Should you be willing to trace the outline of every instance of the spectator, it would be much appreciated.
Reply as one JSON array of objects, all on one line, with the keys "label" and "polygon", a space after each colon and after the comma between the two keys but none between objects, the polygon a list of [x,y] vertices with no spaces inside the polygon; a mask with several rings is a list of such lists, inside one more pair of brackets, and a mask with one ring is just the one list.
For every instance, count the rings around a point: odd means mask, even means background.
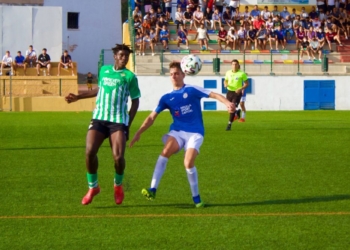
[{"label": "spectator", "polygon": [[88,90],[91,91],[92,89],[93,76],[91,72],[88,72],[86,79],[86,82]]},{"label": "spectator", "polygon": [[321,29],[320,27],[316,29],[316,36],[321,48],[323,48],[323,47],[325,43],[325,35],[322,29],[322,27]]},{"label": "spectator", "polygon": [[320,9],[319,12],[319,17],[318,18],[321,23],[321,26],[323,26],[323,22],[324,23],[326,19],[326,15],[325,14],[324,9]]},{"label": "spectator", "polygon": [[285,48],[285,43],[286,41],[284,36],[284,32],[282,31],[282,27],[280,26],[279,25],[275,31],[276,39],[276,50],[278,50],[278,47],[280,43],[282,47],[282,50],[286,49]]},{"label": "spectator", "polygon": [[247,33],[247,44],[248,48],[252,47],[251,48],[253,51],[256,47],[257,49],[257,30],[254,29],[253,25],[250,25],[250,28]]},{"label": "spectator", "polygon": [[308,33],[307,34],[308,40],[310,43],[311,39],[312,41],[315,36],[316,38],[316,33],[313,28],[312,25],[309,29]]},{"label": "spectator", "polygon": [[4,56],[3,57],[1,64],[1,68],[0,75],[1,76],[3,72],[3,68],[11,68],[10,76],[11,75],[13,75],[13,60],[10,54],[10,51],[6,51]]},{"label": "spectator", "polygon": [[143,35],[144,33],[145,35],[145,33],[150,31],[151,27],[151,20],[148,13],[147,13],[144,18],[143,21],[141,30]]},{"label": "spectator", "polygon": [[137,15],[135,15],[134,18],[134,27],[135,29],[142,28],[142,22],[139,16]]},{"label": "spectator", "polygon": [[253,21],[253,25],[256,30],[259,30],[262,25],[266,23],[261,19],[261,16],[257,16],[259,17]]},{"label": "spectator", "polygon": [[303,27],[302,23],[300,19],[300,17],[301,16],[297,15],[295,20],[293,22],[293,28],[295,33],[297,33],[297,32],[301,26],[302,27]]},{"label": "spectator", "polygon": [[31,44],[26,52],[25,57],[26,55],[26,60],[27,64],[31,67],[32,67],[34,66],[32,65],[36,63],[37,59],[36,51],[34,50],[32,45]]},{"label": "spectator", "polygon": [[164,19],[164,16],[161,16],[159,20],[156,24],[156,32],[158,36],[161,30],[162,30],[164,25],[165,25],[166,27],[167,23]]},{"label": "spectator", "polygon": [[330,52],[333,52],[331,45],[331,43],[335,42],[336,40],[339,44],[339,46],[343,46],[340,40],[339,34],[339,30],[338,32],[333,31],[331,28],[326,28],[325,31],[326,29],[325,37],[326,35],[326,40],[329,47]]},{"label": "spectator", "polygon": [[166,25],[164,24],[162,28],[159,33],[160,41],[162,43],[163,47],[164,50],[168,50],[169,36],[169,30],[168,30]]},{"label": "spectator", "polygon": [[172,0],[162,0],[164,1],[165,11],[167,14],[168,12],[170,17],[171,16],[172,10]]},{"label": "spectator", "polygon": [[297,14],[296,13],[296,9],[294,8],[293,7],[292,12],[290,16],[290,17],[293,22],[296,18]]},{"label": "spectator", "polygon": [[26,69],[27,65],[25,61],[25,57],[21,54],[21,51],[18,51],[14,61],[13,66],[14,74],[17,75],[16,72],[17,72],[17,68],[22,67],[23,67],[24,71],[24,75],[26,75]]},{"label": "spectator", "polygon": [[308,60],[312,59],[310,57],[310,50],[309,46],[310,44],[306,37],[304,37],[302,43],[301,41],[300,50],[300,59],[302,59],[304,54],[307,54],[308,58]]},{"label": "spectator", "polygon": [[296,32],[296,49],[299,50],[300,48],[300,44],[302,43],[303,39],[307,37],[307,35],[303,27],[304,26],[300,26],[298,30]]},{"label": "spectator", "polygon": [[232,21],[231,23],[233,27],[237,27],[237,25],[243,25],[244,21],[243,13],[241,14],[239,10],[239,8],[238,6],[232,16]]},{"label": "spectator", "polygon": [[[139,8],[137,4],[136,6],[135,4],[135,8],[133,12],[132,11],[132,16],[135,17],[136,15],[140,17],[141,19],[142,17],[142,13]],[[136,2],[134,3],[136,4]]]},{"label": "spectator", "polygon": [[234,26],[234,21],[230,19],[232,18],[231,16],[231,12],[230,7],[226,7],[225,10],[225,12],[223,12],[222,19],[223,23],[224,22],[230,27]]},{"label": "spectator", "polygon": [[195,12],[193,14],[193,23],[196,30],[198,28],[197,25],[198,24],[199,26],[202,22],[204,24],[203,18],[204,18],[203,12],[201,11],[201,7],[199,6],[197,6],[197,8]]},{"label": "spectator", "polygon": [[210,8],[208,9],[213,10],[214,6],[214,0],[207,0],[207,8]]},{"label": "spectator", "polygon": [[[135,45],[137,48],[136,54],[139,55],[141,55],[143,47],[143,31],[142,33],[139,29],[138,31],[135,35]],[[142,54],[143,56],[145,55],[143,54]]]},{"label": "spectator", "polygon": [[253,10],[252,10],[250,14],[252,18],[253,17],[255,20],[259,15],[260,17],[260,10],[258,9],[258,5],[255,5]]},{"label": "spectator", "polygon": [[278,50],[278,46],[276,34],[274,30],[270,30],[268,34],[268,39],[270,47],[270,50],[272,50],[272,42],[275,42],[276,50]]},{"label": "spectator", "polygon": [[273,11],[272,12],[272,17],[274,18],[278,16],[280,16],[280,11],[279,13],[278,8],[275,4]]},{"label": "spectator", "polygon": [[216,8],[212,16],[212,20],[213,22],[212,24],[215,31],[216,29],[216,24],[220,25],[218,26],[221,27],[221,13],[220,13],[218,8]]},{"label": "spectator", "polygon": [[237,33],[238,39],[237,38],[238,48],[241,52],[241,44],[243,43],[244,45],[243,50],[246,50],[247,40],[246,35],[246,31],[244,27],[242,26],[241,26]]},{"label": "spectator", "polygon": [[266,22],[265,25],[268,30],[273,30],[274,26],[274,24],[272,20],[272,19],[271,15]]},{"label": "spectator", "polygon": [[236,50],[237,35],[235,33],[235,29],[232,27],[230,27],[228,32],[227,37],[226,45],[232,49],[230,50]]},{"label": "spectator", "polygon": [[266,44],[268,35],[267,30],[265,27],[264,23],[260,28],[257,33],[257,41],[258,45],[260,48],[260,50],[266,50]]},{"label": "spectator", "polygon": [[290,14],[287,9],[287,6],[284,6],[283,10],[280,14],[281,19],[284,19],[285,20],[287,16],[290,16]]},{"label": "spectator", "polygon": [[345,36],[346,41],[348,38],[347,33],[345,29],[342,29],[341,25],[340,27],[334,24],[333,23],[332,28],[333,32],[336,32],[340,40],[340,31],[343,31]]},{"label": "spectator", "polygon": [[233,14],[239,6],[240,4],[240,0],[230,0],[229,5],[230,10],[231,14]]},{"label": "spectator", "polygon": [[197,38],[198,36],[198,42],[201,50],[207,50],[208,48],[208,42],[210,39],[206,28],[204,28],[204,23],[200,24],[200,28],[197,29],[197,32],[195,37],[194,40],[194,42]]},{"label": "spectator", "polygon": [[327,11],[328,9],[329,13],[333,13],[332,12],[335,6],[335,0],[327,0]]},{"label": "spectator", "polygon": [[134,0],[135,4],[135,8],[138,7],[138,9],[141,9],[142,3],[141,5],[141,0]]},{"label": "spectator", "polygon": [[177,5],[179,7],[181,7],[181,11],[184,12],[186,11],[187,4],[186,0],[178,0]]},{"label": "spectator", "polygon": [[149,14],[149,15],[151,22],[151,26],[155,26],[158,20],[157,17],[157,13],[154,12],[156,11],[152,8],[151,7]]},{"label": "spectator", "polygon": [[339,8],[345,9],[347,4],[347,0],[339,0]]},{"label": "spectator", "polygon": [[158,11],[156,13],[158,22],[160,19],[160,17],[163,17],[161,16],[165,17],[165,13],[163,12],[161,7],[158,7],[156,10]]},{"label": "spectator", "polygon": [[308,13],[305,11],[305,7],[302,7],[301,12],[300,19],[304,28],[306,27],[306,18],[308,17]]},{"label": "spectator", "polygon": [[72,76],[74,76],[74,66],[70,55],[69,55],[67,50],[64,50],[64,52],[58,65],[58,75],[56,76],[60,76],[60,73],[61,67],[65,67],[63,68],[68,69],[70,67],[72,69],[71,73],[72,71]]},{"label": "spectator", "polygon": [[191,9],[188,5],[186,8],[186,11],[184,13],[184,18],[185,30],[186,28],[186,24],[189,23],[190,23],[190,30],[192,30],[193,20]]},{"label": "spectator", "polygon": [[143,40],[142,48],[142,52],[143,56],[145,54],[145,50],[147,47],[147,46],[151,49],[152,55],[153,57],[154,55],[154,46],[155,44],[153,42],[149,32],[148,32],[144,35]]},{"label": "spectator", "polygon": [[321,10],[324,12],[325,12],[326,6],[326,0],[318,0],[316,1],[317,5],[317,8],[320,13],[320,9]]},{"label": "spectator", "polygon": [[151,0],[143,0],[144,8],[145,13],[149,13],[152,7],[151,2]]},{"label": "spectator", "polygon": [[321,60],[322,54],[322,47],[320,45],[319,41],[318,41],[316,36],[312,38],[310,42],[310,53],[313,58],[313,60],[316,60],[315,56],[318,54],[319,59],[317,59],[321,61],[322,59]]},{"label": "spectator", "polygon": [[186,49],[190,49],[189,48],[188,34],[187,30],[185,29],[184,28],[183,24],[180,24],[180,28],[177,33],[178,39],[177,37],[178,42],[177,45],[179,50],[180,46],[180,42],[181,43],[186,45]]},{"label": "spectator", "polygon": [[215,0],[215,7],[218,8],[220,13],[223,13],[223,9],[225,1],[226,0]]},{"label": "spectator", "polygon": [[247,22],[250,16],[250,14],[248,6],[245,6],[245,10],[243,14],[245,22],[246,20]]},{"label": "spectator", "polygon": [[[154,28],[151,28],[150,31],[150,37],[153,48],[154,47],[157,45],[158,37],[158,36]],[[154,54],[156,53],[152,53],[152,56],[156,55]]]},{"label": "spectator", "polygon": [[217,40],[220,48],[222,51],[222,42],[225,46],[225,50],[227,46],[226,47],[227,36],[227,32],[224,27],[224,26],[223,24],[220,28],[220,31],[219,29]]},{"label": "spectator", "polygon": [[282,27],[282,23],[279,16],[276,16],[274,19],[273,24],[273,28],[276,29],[278,28],[276,27]]},{"label": "spectator", "polygon": [[157,11],[160,6],[160,0],[152,0],[151,4],[153,9],[156,11]]},{"label": "spectator", "polygon": [[312,25],[314,29],[314,30],[319,27],[321,27],[321,20],[320,22],[319,18],[316,18],[312,20]]},{"label": "spectator", "polygon": [[293,25],[290,19],[290,16],[286,16],[286,18],[284,22],[283,23],[283,29],[285,38],[288,39],[288,33],[289,35],[289,39],[291,39],[294,35],[293,29]]},{"label": "spectator", "polygon": [[312,26],[313,28],[313,24],[310,18],[311,17],[307,17],[304,25],[306,25],[304,27],[307,32],[309,31]]},{"label": "spectator", "polygon": [[207,1],[209,0],[200,0],[200,4],[202,12],[204,13],[206,11],[207,5]]},{"label": "spectator", "polygon": [[261,16],[264,21],[267,21],[269,18],[270,17],[272,16],[270,11],[268,10],[268,6],[265,6],[263,11],[261,11]]},{"label": "spectator", "polygon": [[213,22],[212,18],[213,12],[209,7],[207,7],[205,12],[204,13],[204,22],[206,29],[207,27],[207,26],[209,23],[212,30],[213,28]]},{"label": "spectator", "polygon": [[[47,76],[50,76],[50,72],[51,66],[50,60],[51,60],[49,55],[47,53],[47,49],[45,48],[42,49],[42,54],[39,55],[36,67],[37,71],[37,75],[39,76],[40,75],[39,70],[40,68],[47,68],[48,72],[47,71]],[[44,76],[45,74],[45,69],[44,70]]]},{"label": "spectator", "polygon": [[184,16],[181,10],[181,7],[178,7],[176,12],[175,15],[175,23],[178,31],[179,28],[179,25],[183,23],[184,21]]},{"label": "spectator", "polygon": [[318,18],[318,13],[316,11],[315,6],[312,6],[312,9],[310,13],[309,14],[310,19],[313,20],[316,18]]}]

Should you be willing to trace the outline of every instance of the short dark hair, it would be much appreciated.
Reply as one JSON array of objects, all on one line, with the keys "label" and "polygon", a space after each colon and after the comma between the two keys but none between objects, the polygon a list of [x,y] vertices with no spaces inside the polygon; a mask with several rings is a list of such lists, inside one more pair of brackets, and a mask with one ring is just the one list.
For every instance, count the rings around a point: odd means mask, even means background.
[{"label": "short dark hair", "polygon": [[48,51],[46,50],[48,49],[44,48],[41,50]]},{"label": "short dark hair", "polygon": [[112,49],[113,53],[116,54],[121,50],[124,50],[130,53],[133,53],[133,50],[129,48],[131,47],[129,45],[121,44],[115,44],[117,45],[113,48]]},{"label": "short dark hair", "polygon": [[21,51],[16,52],[19,53],[21,54]]},{"label": "short dark hair", "polygon": [[236,62],[239,66],[239,61],[237,59],[233,59],[231,62],[231,63]]},{"label": "short dark hair", "polygon": [[64,53],[68,53],[68,50],[64,50]]},{"label": "short dark hair", "polygon": [[181,66],[180,62],[176,62],[174,61],[169,64],[169,69],[173,68],[177,68],[178,69],[182,72],[183,72],[181,68]]}]

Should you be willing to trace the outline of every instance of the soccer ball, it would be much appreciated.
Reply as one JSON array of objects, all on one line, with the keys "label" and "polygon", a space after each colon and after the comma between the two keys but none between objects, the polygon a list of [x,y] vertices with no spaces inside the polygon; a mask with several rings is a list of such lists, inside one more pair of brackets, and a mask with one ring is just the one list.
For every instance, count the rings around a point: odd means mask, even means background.
[{"label": "soccer ball", "polygon": [[202,62],[200,58],[198,56],[194,55],[190,54],[192,55],[188,55],[182,58],[181,63],[181,68],[183,72],[187,75],[195,75],[199,73],[202,67]]}]

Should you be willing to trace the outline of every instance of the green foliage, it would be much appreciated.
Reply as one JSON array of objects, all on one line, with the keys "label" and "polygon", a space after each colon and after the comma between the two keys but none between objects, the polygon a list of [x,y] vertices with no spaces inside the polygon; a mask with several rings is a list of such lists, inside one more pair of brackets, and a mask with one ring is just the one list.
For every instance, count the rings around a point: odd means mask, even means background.
[{"label": "green foliage", "polygon": [[[113,198],[113,163],[108,142],[104,143],[99,152],[99,178],[101,192],[88,207],[79,204],[87,189],[85,174],[85,136],[91,116],[90,112],[74,113],[0,113],[0,139],[1,194],[0,217],[1,238],[0,249],[347,249],[349,245],[350,223],[350,174],[349,170],[350,112],[330,111],[303,112],[247,112],[247,123],[234,123],[230,132],[225,131],[228,115],[223,112],[204,112],[206,136],[196,163],[199,174],[199,184],[202,198],[209,205],[203,209],[195,209],[192,203],[190,191],[183,165],[183,152],[179,153],[170,159],[155,200],[151,202],[144,199],[140,190],[149,186],[155,162],[162,148],[161,137],[168,129],[171,119],[167,112],[162,113],[151,128],[143,134],[141,139],[134,147],[126,150],[127,166],[124,179],[125,201],[121,206],[115,206]],[[131,130],[132,136],[149,112],[138,112]]]}]

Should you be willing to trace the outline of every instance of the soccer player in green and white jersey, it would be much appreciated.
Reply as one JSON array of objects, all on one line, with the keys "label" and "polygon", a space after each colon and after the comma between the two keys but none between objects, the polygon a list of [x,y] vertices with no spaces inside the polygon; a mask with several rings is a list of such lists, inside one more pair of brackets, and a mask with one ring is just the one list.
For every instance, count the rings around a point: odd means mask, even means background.
[{"label": "soccer player in green and white jersey", "polygon": [[[128,46],[118,44],[112,49],[114,54],[115,64],[101,67],[99,77],[98,88],[92,90],[83,94],[76,95],[71,93],[65,98],[68,103],[74,102],[83,99],[97,96],[96,101],[96,106],[88,131],[86,141],[86,159],[87,177],[89,190],[82,200],[82,204],[86,205],[92,202],[94,196],[100,192],[97,175],[98,163],[97,153],[101,145],[106,138],[109,138],[115,164],[114,189],[114,198],[116,204],[121,204],[124,198],[124,194],[122,184],[124,174],[125,164],[124,154],[126,143],[128,139],[129,129],[138,110],[140,94],[137,78],[134,73],[125,68],[129,59],[129,55],[133,52]],[[127,105],[129,95],[131,99],[131,107],[128,114]]]}]

